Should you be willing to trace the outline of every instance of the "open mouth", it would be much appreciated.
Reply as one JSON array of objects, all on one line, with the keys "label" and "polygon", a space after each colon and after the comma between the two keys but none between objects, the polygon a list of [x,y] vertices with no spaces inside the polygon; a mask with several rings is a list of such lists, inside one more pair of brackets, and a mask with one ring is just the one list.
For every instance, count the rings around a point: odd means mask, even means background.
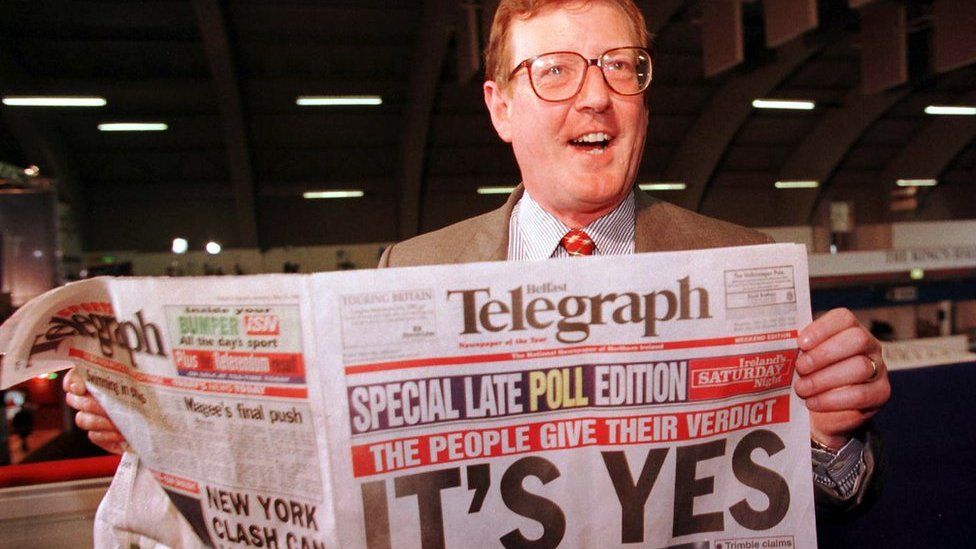
[{"label": "open mouth", "polygon": [[608,134],[603,132],[590,132],[569,141],[569,144],[578,149],[590,154],[602,154],[610,144],[614,138]]}]

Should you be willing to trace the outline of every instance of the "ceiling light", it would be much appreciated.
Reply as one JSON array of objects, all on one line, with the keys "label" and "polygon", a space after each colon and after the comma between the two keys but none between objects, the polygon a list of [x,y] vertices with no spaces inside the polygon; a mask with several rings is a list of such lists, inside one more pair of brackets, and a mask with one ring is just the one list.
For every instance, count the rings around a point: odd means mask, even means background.
[{"label": "ceiling light", "polygon": [[168,129],[168,125],[160,122],[128,122],[126,123],[106,123],[98,124],[98,130],[105,132],[116,132],[139,131],[164,131]]},{"label": "ceiling light", "polygon": [[801,110],[813,110],[816,104],[812,101],[790,100],[756,99],[752,103],[752,107],[759,109]]},{"label": "ceiling light", "polygon": [[976,107],[966,106],[946,106],[930,105],[925,108],[925,113],[931,115],[961,115],[976,116]]},{"label": "ceiling light", "polygon": [[188,241],[183,238],[173,238],[171,249],[173,253],[178,254],[182,254],[187,252],[188,248]]},{"label": "ceiling light", "polygon": [[220,253],[222,249],[221,245],[218,242],[211,241],[206,244],[205,248],[207,252],[212,255],[216,255]]},{"label": "ceiling light", "polygon": [[482,187],[478,187],[477,192],[479,194],[485,195],[500,194],[509,194],[516,188],[513,186],[484,186]]},{"label": "ceiling light", "polygon": [[327,190],[325,191],[309,191],[303,192],[303,198],[308,199],[325,199],[348,198],[357,198],[365,196],[363,190]]},{"label": "ceiling light", "polygon": [[927,187],[936,186],[939,182],[935,179],[897,179],[896,184],[900,187]]},{"label": "ceiling light", "polygon": [[2,100],[3,104],[9,106],[57,107],[99,107],[106,106],[107,102],[104,98],[100,97],[62,96],[4,96]]},{"label": "ceiling light", "polygon": [[658,191],[681,190],[685,190],[688,186],[683,182],[661,182],[659,183],[641,183],[637,186],[644,191]]},{"label": "ceiling light", "polygon": [[339,95],[337,96],[299,96],[296,100],[296,104],[302,106],[376,106],[382,104],[382,97],[373,95]]},{"label": "ceiling light", "polygon": [[775,188],[780,189],[792,189],[815,188],[819,187],[819,182],[812,180],[798,180],[794,181],[776,181],[774,184]]}]

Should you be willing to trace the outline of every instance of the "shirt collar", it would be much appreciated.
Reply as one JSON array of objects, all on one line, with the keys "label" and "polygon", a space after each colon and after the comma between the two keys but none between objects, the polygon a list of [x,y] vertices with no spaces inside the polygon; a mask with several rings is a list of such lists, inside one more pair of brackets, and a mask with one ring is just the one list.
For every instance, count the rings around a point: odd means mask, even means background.
[{"label": "shirt collar", "polygon": [[[540,260],[552,257],[562,238],[571,228],[566,226],[532,199],[530,193],[526,190],[519,202],[516,214],[525,249],[525,260]],[[582,228],[596,244],[596,255],[616,255],[634,253],[635,196],[632,190],[615,209]]]}]

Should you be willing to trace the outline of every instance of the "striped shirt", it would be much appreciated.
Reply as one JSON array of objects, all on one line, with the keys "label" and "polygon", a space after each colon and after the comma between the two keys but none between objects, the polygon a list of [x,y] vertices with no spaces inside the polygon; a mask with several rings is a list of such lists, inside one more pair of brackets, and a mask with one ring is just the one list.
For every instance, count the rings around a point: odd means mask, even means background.
[{"label": "striped shirt", "polygon": [[[509,226],[509,242],[507,260],[541,260],[556,257],[569,257],[568,253],[560,244],[561,238],[572,228],[566,226],[532,199],[527,190],[512,210]],[[634,253],[635,198],[632,191],[614,210],[597,219],[582,229],[593,241],[595,245],[594,255],[624,255]]]}]

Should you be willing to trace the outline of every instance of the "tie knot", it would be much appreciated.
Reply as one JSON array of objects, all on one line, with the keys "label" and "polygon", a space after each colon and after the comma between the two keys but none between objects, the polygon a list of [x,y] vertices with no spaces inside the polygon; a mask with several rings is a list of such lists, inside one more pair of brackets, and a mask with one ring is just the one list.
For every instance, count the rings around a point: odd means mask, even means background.
[{"label": "tie knot", "polygon": [[595,245],[591,238],[583,231],[579,229],[572,229],[563,236],[560,243],[570,256],[587,256],[592,255],[595,249]]}]

